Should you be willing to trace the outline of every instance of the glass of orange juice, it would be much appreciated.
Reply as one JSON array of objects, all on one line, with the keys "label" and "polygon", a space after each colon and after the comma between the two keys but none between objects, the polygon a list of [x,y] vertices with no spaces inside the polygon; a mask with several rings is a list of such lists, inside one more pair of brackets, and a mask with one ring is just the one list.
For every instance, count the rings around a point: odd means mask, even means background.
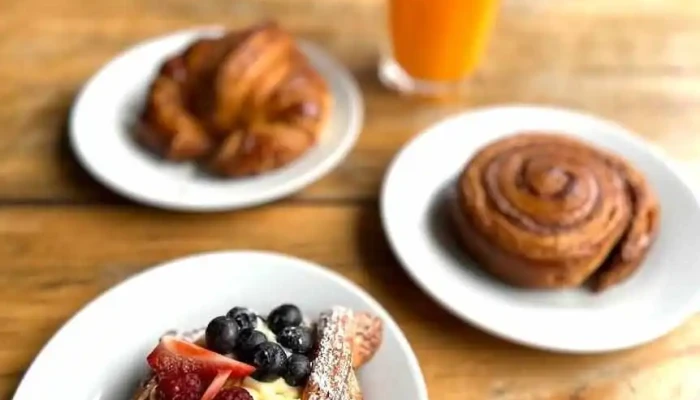
[{"label": "glass of orange juice", "polygon": [[382,58],[379,71],[380,78],[384,84],[402,92],[429,95],[439,95],[445,93],[458,92],[477,67],[483,55],[498,7],[498,0],[387,0],[389,33],[388,48]]}]

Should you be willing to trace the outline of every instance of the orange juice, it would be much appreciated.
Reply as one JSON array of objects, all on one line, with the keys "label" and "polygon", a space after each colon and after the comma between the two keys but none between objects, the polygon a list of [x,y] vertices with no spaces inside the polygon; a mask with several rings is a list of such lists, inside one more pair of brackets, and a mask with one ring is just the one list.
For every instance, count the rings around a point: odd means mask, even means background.
[{"label": "orange juice", "polygon": [[423,81],[445,82],[462,80],[475,70],[482,56],[496,12],[498,4],[497,0],[388,0],[390,35],[394,60],[411,78]]}]

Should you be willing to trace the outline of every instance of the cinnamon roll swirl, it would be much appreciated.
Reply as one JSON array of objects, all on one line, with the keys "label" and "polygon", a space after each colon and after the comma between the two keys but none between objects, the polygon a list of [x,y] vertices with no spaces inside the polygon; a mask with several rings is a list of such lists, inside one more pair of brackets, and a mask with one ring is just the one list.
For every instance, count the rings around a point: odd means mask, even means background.
[{"label": "cinnamon roll swirl", "polygon": [[636,271],[652,244],[658,230],[660,210],[655,194],[639,171],[619,157],[567,136],[544,133],[521,133],[493,143],[480,150],[467,165],[458,180],[455,216],[465,250],[485,270],[509,284],[530,288],[562,288],[579,286],[590,280],[592,290],[601,291],[624,280]]}]

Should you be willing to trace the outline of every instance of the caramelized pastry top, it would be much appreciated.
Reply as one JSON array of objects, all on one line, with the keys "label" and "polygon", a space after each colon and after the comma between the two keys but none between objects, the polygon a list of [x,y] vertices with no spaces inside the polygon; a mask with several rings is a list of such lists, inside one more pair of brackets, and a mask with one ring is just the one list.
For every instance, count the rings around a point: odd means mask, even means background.
[{"label": "caramelized pastry top", "polygon": [[[638,267],[649,248],[658,228],[659,209],[656,197],[642,175],[627,162],[619,157],[567,136],[541,133],[528,133],[516,135],[491,144],[479,151],[464,170],[457,186],[460,212],[457,217],[467,224],[465,242],[481,263],[503,275],[511,267],[514,277],[529,271],[532,279],[524,286],[539,286],[535,276],[549,274],[558,264],[560,273],[549,276],[555,281],[541,282],[542,286],[576,285],[596,273],[595,289],[602,290],[626,278]],[[475,247],[489,247],[489,251]]]},{"label": "caramelized pastry top", "polygon": [[274,23],[265,23],[245,30],[230,32],[217,39],[200,39],[191,44],[185,51],[172,57],[165,62],[151,85],[136,136],[140,142],[165,158],[176,161],[195,160],[214,173],[229,176],[241,176],[258,174],[282,167],[296,160],[315,144],[321,134],[328,116],[331,100],[326,83],[298,47],[293,37]]}]

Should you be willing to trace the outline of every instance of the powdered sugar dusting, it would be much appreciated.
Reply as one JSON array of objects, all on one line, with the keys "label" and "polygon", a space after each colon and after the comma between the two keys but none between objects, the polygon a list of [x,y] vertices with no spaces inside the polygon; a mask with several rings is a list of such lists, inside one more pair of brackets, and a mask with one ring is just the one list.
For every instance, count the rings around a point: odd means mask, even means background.
[{"label": "powdered sugar dusting", "polygon": [[333,307],[330,311],[322,313],[318,322],[318,344],[311,371],[303,396],[303,400],[353,400],[348,386],[349,374],[354,373],[352,365],[352,349],[347,337],[352,337],[351,332],[353,321],[353,311],[343,307]]}]

